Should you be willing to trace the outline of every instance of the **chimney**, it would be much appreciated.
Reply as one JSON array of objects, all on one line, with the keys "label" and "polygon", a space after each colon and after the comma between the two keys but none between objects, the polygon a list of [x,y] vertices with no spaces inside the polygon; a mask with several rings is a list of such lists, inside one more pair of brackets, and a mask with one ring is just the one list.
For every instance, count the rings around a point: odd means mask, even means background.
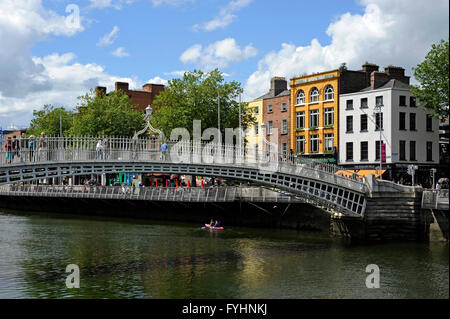
[{"label": "chimney", "polygon": [[143,90],[151,93],[154,92],[156,92],[157,93],[163,89],[164,89],[164,85],[160,84],[146,84],[143,86]]},{"label": "chimney", "polygon": [[287,82],[285,77],[274,77],[271,80],[270,96],[276,96],[282,92],[287,89]]},{"label": "chimney", "polygon": [[98,97],[106,95],[106,87],[98,86],[95,89],[95,93],[96,97]]},{"label": "chimney", "polygon": [[390,80],[390,78],[387,74],[383,72],[373,71],[371,74],[371,81],[370,85],[372,89],[375,89],[385,83]]},{"label": "chimney", "polygon": [[370,75],[371,74],[375,71],[379,71],[379,67],[378,65],[367,62],[366,61],[364,65],[362,65],[362,71]]},{"label": "chimney", "polygon": [[405,70],[404,68],[390,65],[383,68],[385,69],[385,73],[392,79],[396,79],[404,83],[409,85],[410,77],[406,76],[405,75]]},{"label": "chimney", "polygon": [[117,92],[119,90],[123,90],[125,92],[129,90],[129,84],[125,82],[116,82],[115,85],[115,91]]}]

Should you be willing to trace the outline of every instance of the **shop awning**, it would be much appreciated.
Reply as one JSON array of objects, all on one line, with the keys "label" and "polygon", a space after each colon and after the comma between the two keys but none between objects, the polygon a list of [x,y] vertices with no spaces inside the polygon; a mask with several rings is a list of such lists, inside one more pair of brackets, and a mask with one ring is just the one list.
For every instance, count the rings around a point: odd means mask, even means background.
[{"label": "shop awning", "polygon": [[[336,173],[336,174],[341,175],[348,177],[352,177],[354,173],[361,177],[366,176],[370,174],[372,174],[377,178],[379,178],[379,175],[378,170],[374,169],[357,169],[355,170],[338,170]],[[382,170],[382,174],[384,174],[386,171],[387,170]]]}]

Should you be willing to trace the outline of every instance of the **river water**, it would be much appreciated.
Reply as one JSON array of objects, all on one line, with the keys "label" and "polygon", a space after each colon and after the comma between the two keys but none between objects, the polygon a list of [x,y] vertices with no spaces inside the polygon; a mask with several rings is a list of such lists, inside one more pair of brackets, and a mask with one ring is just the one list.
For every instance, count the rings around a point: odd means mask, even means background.
[{"label": "river water", "polygon": [[[444,243],[419,244],[415,243],[359,245],[350,245],[341,239],[331,238],[325,233],[303,232],[280,230],[227,227],[224,231],[216,232],[201,229],[202,225],[178,223],[169,223],[113,218],[87,217],[52,214],[0,211],[0,298],[227,298],[270,298],[277,299],[320,298],[449,298],[449,246]],[[370,289],[366,288],[366,266],[375,263],[380,269],[380,288]],[[65,267],[70,264],[78,265],[80,272],[80,288],[67,289]]]}]

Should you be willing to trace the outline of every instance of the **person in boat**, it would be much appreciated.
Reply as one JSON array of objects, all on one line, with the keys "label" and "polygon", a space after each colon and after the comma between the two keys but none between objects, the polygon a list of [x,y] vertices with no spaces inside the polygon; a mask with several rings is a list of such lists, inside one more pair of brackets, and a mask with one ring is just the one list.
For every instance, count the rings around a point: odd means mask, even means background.
[{"label": "person in boat", "polygon": [[221,227],[221,223],[217,220],[216,220],[213,226],[214,227]]},{"label": "person in boat", "polygon": [[215,224],[213,219],[212,218],[209,224],[210,227],[214,227]]}]

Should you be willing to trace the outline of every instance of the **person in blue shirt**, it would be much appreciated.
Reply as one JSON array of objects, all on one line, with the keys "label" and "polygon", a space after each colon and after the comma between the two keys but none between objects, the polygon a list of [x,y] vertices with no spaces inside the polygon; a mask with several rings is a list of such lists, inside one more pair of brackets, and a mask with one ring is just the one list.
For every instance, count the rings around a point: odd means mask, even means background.
[{"label": "person in blue shirt", "polygon": [[161,160],[165,161],[166,160],[166,156],[168,148],[168,145],[164,142],[160,148],[161,154]]}]

